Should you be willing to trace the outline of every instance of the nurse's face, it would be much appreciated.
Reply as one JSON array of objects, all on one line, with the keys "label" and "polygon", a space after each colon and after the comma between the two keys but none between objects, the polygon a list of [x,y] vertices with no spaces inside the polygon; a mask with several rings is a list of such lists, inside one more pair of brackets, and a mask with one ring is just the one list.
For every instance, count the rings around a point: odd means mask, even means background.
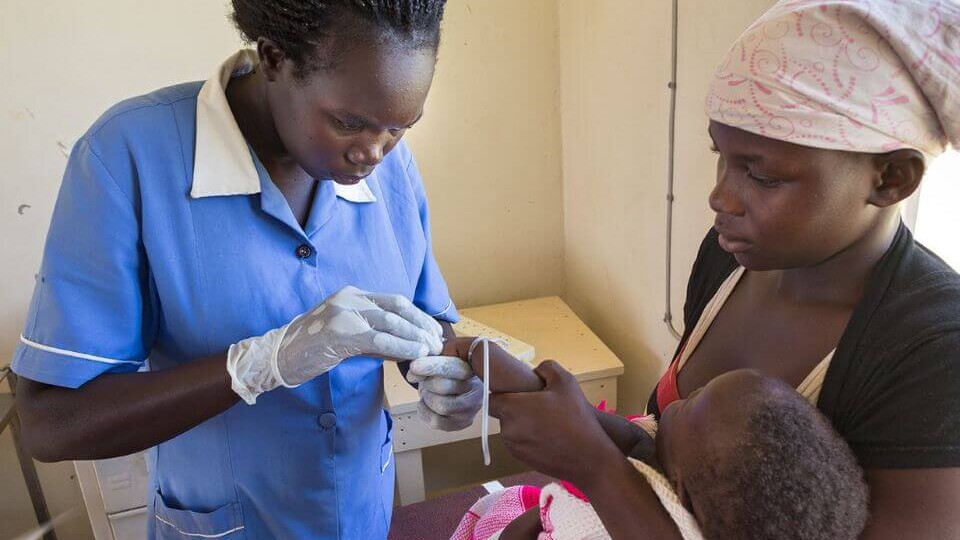
[{"label": "nurse's face", "polygon": [[334,68],[316,70],[305,78],[300,78],[291,62],[284,62],[267,87],[268,101],[276,129],[287,153],[312,177],[318,179],[331,179],[341,184],[355,184],[370,173],[399,142],[407,130],[420,119],[433,76],[437,52],[433,48],[411,49],[385,44],[355,45],[343,52]]},{"label": "nurse's face", "polygon": [[763,137],[712,121],[709,130],[718,158],[716,185],[708,201],[716,215],[715,226],[719,233],[721,247],[734,255],[740,264],[751,270],[791,269],[812,266],[825,261],[854,244],[876,223],[881,209],[876,204],[876,187],[882,178],[876,162],[872,155],[811,148]]}]

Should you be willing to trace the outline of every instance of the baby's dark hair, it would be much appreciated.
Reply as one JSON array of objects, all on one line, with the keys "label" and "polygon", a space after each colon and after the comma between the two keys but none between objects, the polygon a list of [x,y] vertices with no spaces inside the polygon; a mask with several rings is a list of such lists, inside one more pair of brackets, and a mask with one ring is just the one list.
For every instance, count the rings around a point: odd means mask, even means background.
[{"label": "baby's dark hair", "polygon": [[694,470],[686,474],[685,488],[701,516],[701,527],[707,539],[737,539],[856,540],[864,528],[868,513],[868,490],[861,470],[849,447],[820,412],[790,387],[782,391],[760,392],[746,399],[755,400],[745,421],[742,443],[713,460],[707,460]]},{"label": "baby's dark hair", "polygon": [[438,47],[446,0],[232,0],[234,12],[232,18],[245,40],[255,44],[261,37],[273,40],[297,66],[299,75],[305,76],[319,69],[327,69],[333,67],[346,47],[385,38],[393,40],[393,44],[413,49]]}]

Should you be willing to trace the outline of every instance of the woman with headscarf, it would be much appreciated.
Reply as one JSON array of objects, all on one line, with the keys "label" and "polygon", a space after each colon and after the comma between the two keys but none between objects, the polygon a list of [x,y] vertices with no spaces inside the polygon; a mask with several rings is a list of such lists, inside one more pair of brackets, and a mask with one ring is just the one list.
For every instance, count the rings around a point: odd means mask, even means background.
[{"label": "woman with headscarf", "polygon": [[[951,0],[781,0],[740,37],[717,72],[707,101],[710,135],[718,158],[717,183],[708,200],[717,220],[702,245],[690,277],[685,308],[686,331],[672,363],[650,399],[649,412],[664,413],[721,374],[746,367],[785,381],[818,406],[854,451],[871,490],[870,519],[862,539],[960,538],[960,369],[960,276],[915,240],[901,221],[899,205],[917,190],[931,159],[960,141],[960,6]],[[551,362],[537,370],[548,384],[540,393],[493,396],[490,410],[501,419],[502,436],[513,454],[541,472],[572,481],[587,495],[613,538],[671,538],[677,533],[661,523],[638,522],[631,510],[654,493],[599,428],[593,411],[568,375]],[[782,524],[770,523],[771,538],[798,538],[790,522],[791,508],[784,508]],[[747,500],[756,494],[738,493],[735,498]]]}]

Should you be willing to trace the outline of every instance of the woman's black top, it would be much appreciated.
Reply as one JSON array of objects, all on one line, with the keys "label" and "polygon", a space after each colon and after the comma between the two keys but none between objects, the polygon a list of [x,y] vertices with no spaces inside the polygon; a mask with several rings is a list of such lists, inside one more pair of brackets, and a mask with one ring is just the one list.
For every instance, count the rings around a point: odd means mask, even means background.
[{"label": "woman's black top", "polygon": [[[960,276],[943,261],[915,240],[907,228],[901,225],[894,241],[873,272],[864,294],[841,338],[824,380],[818,406],[848,443],[864,468],[936,468],[960,466]],[[678,354],[704,309],[724,281],[738,266],[733,256],[719,248],[716,231],[710,230],[701,246],[689,280],[684,311],[685,333],[677,350]],[[648,410],[659,415],[655,391],[649,402]]]}]

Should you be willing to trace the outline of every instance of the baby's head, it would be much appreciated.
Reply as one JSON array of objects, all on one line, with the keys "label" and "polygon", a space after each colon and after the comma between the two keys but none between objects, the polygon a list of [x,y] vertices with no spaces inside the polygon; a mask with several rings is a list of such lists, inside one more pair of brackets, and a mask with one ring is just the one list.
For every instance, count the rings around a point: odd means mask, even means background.
[{"label": "baby's head", "polygon": [[748,370],[739,370],[722,375],[688,397],[672,404],[662,411],[657,440],[657,455],[663,470],[696,516],[706,537],[710,539],[856,539],[863,529],[867,516],[868,492],[861,470],[848,446],[816,408],[785,383]]}]

